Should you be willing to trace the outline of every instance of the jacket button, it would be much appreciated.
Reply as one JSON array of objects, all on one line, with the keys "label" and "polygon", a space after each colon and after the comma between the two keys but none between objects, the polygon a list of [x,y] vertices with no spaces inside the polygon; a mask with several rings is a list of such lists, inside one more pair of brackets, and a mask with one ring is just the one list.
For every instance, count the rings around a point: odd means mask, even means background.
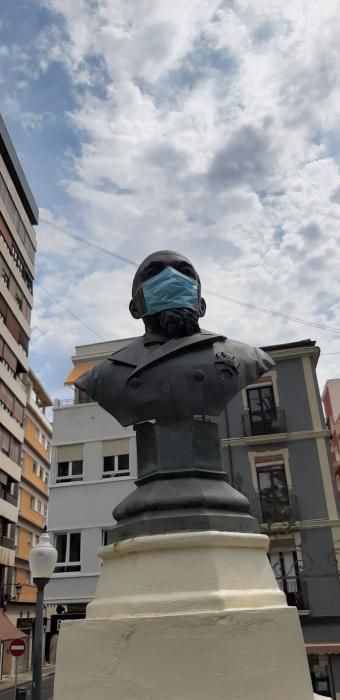
[{"label": "jacket button", "polygon": [[138,388],[140,385],[141,387],[142,382],[138,377],[134,377],[127,383],[133,388]]},{"label": "jacket button", "polygon": [[193,371],[193,378],[199,381],[203,381],[205,378],[205,374],[203,370],[198,369]]}]

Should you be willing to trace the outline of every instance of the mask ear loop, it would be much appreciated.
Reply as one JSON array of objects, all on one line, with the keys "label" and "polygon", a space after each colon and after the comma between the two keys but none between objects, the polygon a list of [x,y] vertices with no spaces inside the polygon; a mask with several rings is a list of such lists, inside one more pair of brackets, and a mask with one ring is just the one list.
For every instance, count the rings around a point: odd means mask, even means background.
[{"label": "mask ear loop", "polygon": [[146,307],[143,290],[143,286],[141,285],[131,299],[138,304],[138,301],[140,305],[144,310],[143,314],[142,312],[141,314],[141,318],[143,318],[148,315],[147,310],[146,312]]}]

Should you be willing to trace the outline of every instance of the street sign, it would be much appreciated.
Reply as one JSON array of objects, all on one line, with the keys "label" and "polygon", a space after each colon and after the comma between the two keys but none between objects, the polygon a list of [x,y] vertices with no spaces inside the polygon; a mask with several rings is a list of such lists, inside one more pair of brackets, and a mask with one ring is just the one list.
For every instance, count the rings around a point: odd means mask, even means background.
[{"label": "street sign", "polygon": [[9,649],[12,656],[17,657],[21,656],[25,651],[26,647],[26,643],[25,643],[24,639],[16,639],[11,641]]}]

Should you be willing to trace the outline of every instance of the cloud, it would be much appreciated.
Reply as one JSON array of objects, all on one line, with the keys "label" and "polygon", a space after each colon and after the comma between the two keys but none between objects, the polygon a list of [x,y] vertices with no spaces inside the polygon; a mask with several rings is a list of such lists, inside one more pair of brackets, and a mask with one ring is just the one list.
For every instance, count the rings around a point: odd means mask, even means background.
[{"label": "cloud", "polygon": [[274,172],[275,164],[275,155],[271,146],[269,128],[261,130],[250,126],[242,126],[231,135],[226,145],[215,155],[208,171],[208,182],[218,189],[226,189],[233,188],[242,184],[248,185],[253,191],[264,189],[267,177]]},{"label": "cloud", "polygon": [[[27,46],[24,36],[5,37],[12,63],[10,97],[5,110],[19,129],[19,114],[26,115],[21,147],[32,149],[39,173],[34,170],[36,194],[46,218],[137,263],[154,248],[177,248],[192,258],[200,273],[204,289],[303,318],[340,328],[339,231],[340,217],[338,125],[340,97],[338,37],[339,23],[337,0],[299,4],[291,0],[270,3],[212,0],[172,3],[163,0],[96,0],[36,0],[42,22],[32,30],[32,46]],[[141,332],[127,312],[133,268],[42,224],[39,229],[38,282],[36,286],[32,356],[55,393],[62,388],[62,375],[75,344],[124,335]],[[204,326],[259,345],[289,341],[312,334],[329,353],[339,348],[338,335],[286,321],[207,295],[208,310]],[[334,368],[336,363],[320,361],[321,382]],[[64,310],[69,307],[94,333]],[[0,79],[8,80],[5,68]]]}]

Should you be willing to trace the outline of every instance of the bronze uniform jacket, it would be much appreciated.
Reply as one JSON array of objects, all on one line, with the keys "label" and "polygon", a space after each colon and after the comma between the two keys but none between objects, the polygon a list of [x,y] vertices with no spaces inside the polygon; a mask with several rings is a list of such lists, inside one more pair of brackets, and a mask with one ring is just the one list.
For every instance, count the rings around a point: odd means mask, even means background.
[{"label": "bronze uniform jacket", "polygon": [[169,340],[160,344],[147,344],[142,336],[132,341],[125,347],[116,351],[106,360],[101,362],[76,380],[75,385],[84,391],[104,409],[114,416],[122,426],[126,426],[149,419],[180,416],[187,417],[196,415],[219,416],[226,404],[247,385],[254,382],[263,374],[274,366],[274,362],[270,356],[258,348],[205,331],[193,335]]}]

